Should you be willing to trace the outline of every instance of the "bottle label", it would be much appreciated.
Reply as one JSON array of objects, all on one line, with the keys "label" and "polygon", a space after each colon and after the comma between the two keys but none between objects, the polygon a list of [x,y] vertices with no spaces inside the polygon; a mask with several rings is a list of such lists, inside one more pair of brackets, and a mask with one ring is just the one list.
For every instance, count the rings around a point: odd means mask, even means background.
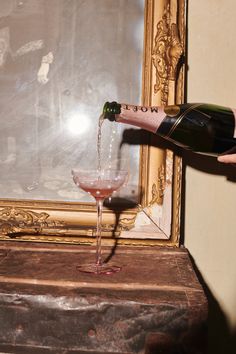
[{"label": "bottle label", "polygon": [[151,107],[141,106],[136,106],[132,105],[122,104],[121,107],[121,112],[118,116],[117,121],[128,124],[133,125],[152,132],[155,133],[162,122],[165,118],[166,114],[163,107],[159,107],[155,106]]}]

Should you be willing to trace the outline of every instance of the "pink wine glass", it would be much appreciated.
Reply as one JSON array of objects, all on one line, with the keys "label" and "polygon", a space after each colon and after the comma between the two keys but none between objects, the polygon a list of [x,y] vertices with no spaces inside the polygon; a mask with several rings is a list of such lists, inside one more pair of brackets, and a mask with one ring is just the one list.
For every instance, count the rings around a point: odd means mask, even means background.
[{"label": "pink wine glass", "polygon": [[78,266],[78,269],[83,272],[89,273],[100,274],[111,274],[120,271],[121,267],[107,264],[102,261],[101,233],[102,217],[103,203],[106,198],[111,196],[113,192],[119,190],[126,181],[128,176],[128,172],[124,170],[114,170],[110,169],[104,170],[79,170],[74,169],[72,172],[73,179],[76,185],[94,197],[96,201],[97,213],[97,222],[96,245],[96,258],[95,263]]}]

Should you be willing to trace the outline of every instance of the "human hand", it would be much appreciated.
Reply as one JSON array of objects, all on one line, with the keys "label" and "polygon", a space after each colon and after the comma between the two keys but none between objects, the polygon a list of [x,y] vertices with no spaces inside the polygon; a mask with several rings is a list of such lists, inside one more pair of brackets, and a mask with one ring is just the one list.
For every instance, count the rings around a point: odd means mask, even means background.
[{"label": "human hand", "polygon": [[225,163],[236,164],[236,154],[228,154],[226,155],[222,155],[218,156],[217,160],[220,162]]},{"label": "human hand", "polygon": [[49,81],[48,76],[49,71],[50,67],[50,64],[48,63],[41,63],[41,65],[38,71],[37,75],[37,79],[39,83],[44,85],[45,84]]}]

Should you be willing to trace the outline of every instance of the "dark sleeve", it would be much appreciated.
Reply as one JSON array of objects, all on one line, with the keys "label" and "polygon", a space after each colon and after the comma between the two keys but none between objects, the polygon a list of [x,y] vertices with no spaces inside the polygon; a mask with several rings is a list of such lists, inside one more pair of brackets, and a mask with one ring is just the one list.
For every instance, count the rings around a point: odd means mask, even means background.
[{"label": "dark sleeve", "polygon": [[57,51],[60,39],[60,25],[62,9],[62,4],[63,0],[45,0],[44,3],[44,33],[45,31],[44,40],[44,51],[43,55],[50,53],[48,52],[52,52],[55,57]]}]

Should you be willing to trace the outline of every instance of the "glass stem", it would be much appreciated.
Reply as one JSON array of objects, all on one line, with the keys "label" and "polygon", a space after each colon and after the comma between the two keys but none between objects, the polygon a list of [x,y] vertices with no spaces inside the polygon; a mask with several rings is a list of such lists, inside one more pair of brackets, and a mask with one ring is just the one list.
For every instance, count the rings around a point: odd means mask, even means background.
[{"label": "glass stem", "polygon": [[102,265],[102,261],[101,242],[101,236],[102,218],[103,200],[104,199],[98,199],[96,200],[97,212],[97,226],[96,245],[96,264],[97,266],[101,266]]}]

